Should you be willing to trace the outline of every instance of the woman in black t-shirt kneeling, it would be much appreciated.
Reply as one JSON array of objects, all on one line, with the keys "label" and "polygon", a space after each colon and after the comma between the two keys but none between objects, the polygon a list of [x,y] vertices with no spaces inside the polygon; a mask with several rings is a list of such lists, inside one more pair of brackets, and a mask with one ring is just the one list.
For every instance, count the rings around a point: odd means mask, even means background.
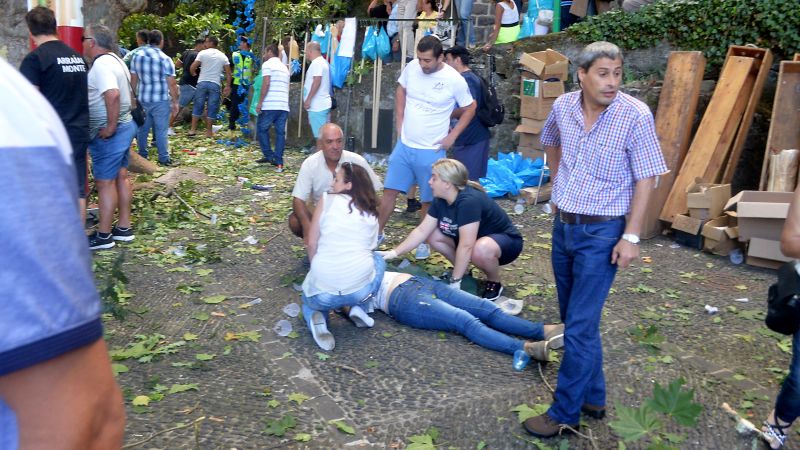
[{"label": "woman in black t-shirt kneeling", "polygon": [[523,246],[523,238],[503,209],[487,196],[480,184],[468,180],[467,168],[457,160],[442,158],[432,165],[432,177],[429,181],[434,197],[426,216],[418,227],[412,231],[406,239],[394,249],[384,254],[385,259],[392,259],[413,249],[423,242],[427,242],[454,264],[450,285],[460,289],[460,283],[471,262],[485,273],[487,278],[486,287],[483,297],[492,300],[498,298],[503,290],[500,280],[499,266],[508,264],[518,258]]}]

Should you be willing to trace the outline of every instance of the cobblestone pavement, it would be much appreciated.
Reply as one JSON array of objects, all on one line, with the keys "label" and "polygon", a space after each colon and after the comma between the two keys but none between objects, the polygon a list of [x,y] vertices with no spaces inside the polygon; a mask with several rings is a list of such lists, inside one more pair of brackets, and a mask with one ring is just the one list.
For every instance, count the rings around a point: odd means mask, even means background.
[{"label": "cobblestone pavement", "polygon": [[[511,409],[520,404],[534,406],[550,402],[548,384],[555,385],[559,362],[550,363],[540,372],[534,364],[521,373],[513,372],[509,356],[483,349],[454,334],[410,329],[379,313],[373,329],[358,329],[334,314],[330,326],[337,343],[333,352],[320,352],[300,319],[286,317],[281,308],[300,299],[293,285],[303,278],[301,241],[290,234],[284,225],[291,182],[302,155],[289,154],[288,172],[278,175],[247,163],[257,156],[253,151],[228,152],[230,165],[240,164],[263,181],[276,186],[270,197],[253,197],[256,192],[238,187],[233,176],[205,167],[210,179],[183,186],[182,193],[195,192],[193,202],[221,215],[220,223],[212,226],[206,221],[185,221],[169,228],[172,200],[160,199],[162,209],[145,214],[145,203],[137,203],[137,245],[94,254],[102,288],[109,262],[124,252],[130,312],[124,320],[107,319],[108,344],[118,349],[143,336],[163,335],[162,344],[180,342],[172,352],[140,364],[133,359],[119,360],[129,370],[118,375],[128,406],[127,445],[146,449],[401,448],[436,426],[436,447],[465,449],[592,448],[590,441],[576,436],[540,441],[527,437]],[[590,432],[599,449],[617,449],[620,438],[608,425],[618,417],[615,404],[637,407],[652,395],[654,383],[665,385],[682,376],[703,408],[696,427],[683,427],[667,420],[664,431],[685,437],[675,448],[708,449],[750,449],[762,446],[750,437],[740,437],[719,405],[726,401],[759,424],[769,410],[790,357],[763,325],[764,298],[774,273],[685,248],[673,248],[671,240],[661,236],[641,244],[642,260],[619,274],[605,308],[602,328],[610,417],[601,421],[586,418],[581,431]],[[509,295],[525,300],[524,318],[549,322],[559,319],[548,250],[550,219],[531,206],[514,218],[526,238],[525,253],[502,273]],[[204,251],[203,243],[217,250],[220,261],[189,264],[179,249]],[[413,225],[414,217],[395,213],[389,232],[389,242],[398,242]],[[629,330],[649,327],[664,339],[657,349],[637,343]],[[297,333],[281,338],[271,329],[279,319],[288,319]],[[228,225],[223,217],[242,207],[242,218]],[[194,384],[186,392],[169,393],[170,386]],[[260,241],[255,246],[240,242],[249,234]],[[720,308],[716,316],[705,313],[706,304]],[[427,263],[431,272],[443,270],[434,259]],[[627,448],[646,448],[644,441],[627,443]],[[150,404],[133,406],[141,396],[147,396]],[[263,300],[245,309],[240,307],[255,298]],[[511,211],[514,202],[501,200],[501,205]],[[149,197],[146,185],[136,198]],[[219,303],[211,296],[226,295]],[[205,253],[193,257],[202,262]],[[274,425],[283,418],[285,427]]]}]

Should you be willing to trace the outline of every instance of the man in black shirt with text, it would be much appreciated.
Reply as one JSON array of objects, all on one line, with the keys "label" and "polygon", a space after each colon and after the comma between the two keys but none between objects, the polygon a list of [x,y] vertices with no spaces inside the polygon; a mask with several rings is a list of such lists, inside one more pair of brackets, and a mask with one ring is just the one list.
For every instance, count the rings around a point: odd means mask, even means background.
[{"label": "man in black shirt with text", "polygon": [[37,6],[29,11],[25,17],[31,38],[37,47],[23,59],[19,70],[33,85],[37,87],[59,115],[68,134],[72,147],[72,153],[77,175],[81,219],[85,222],[86,212],[87,168],[86,157],[89,140],[89,123],[87,67],[81,55],[63,42],[58,39],[56,20],[53,11],[45,7]]}]

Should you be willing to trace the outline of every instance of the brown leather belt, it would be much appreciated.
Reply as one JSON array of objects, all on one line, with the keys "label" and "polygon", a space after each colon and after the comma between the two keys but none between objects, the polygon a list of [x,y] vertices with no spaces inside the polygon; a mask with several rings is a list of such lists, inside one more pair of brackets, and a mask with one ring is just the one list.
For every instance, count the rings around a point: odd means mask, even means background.
[{"label": "brown leather belt", "polygon": [[569,224],[588,224],[605,222],[620,219],[624,219],[624,216],[601,216],[585,215],[559,211],[559,217],[562,223]]}]

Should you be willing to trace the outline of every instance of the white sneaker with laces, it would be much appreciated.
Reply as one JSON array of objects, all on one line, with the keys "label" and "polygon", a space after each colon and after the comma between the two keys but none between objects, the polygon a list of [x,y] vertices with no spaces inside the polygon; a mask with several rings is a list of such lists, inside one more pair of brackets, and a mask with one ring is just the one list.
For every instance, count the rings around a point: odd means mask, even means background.
[{"label": "white sneaker with laces", "polygon": [[172,127],[169,127],[167,133],[168,136],[172,136],[176,135],[175,131],[174,130]]},{"label": "white sneaker with laces", "polygon": [[424,243],[421,243],[417,248],[415,254],[415,259],[419,260],[423,260],[428,258],[429,256],[430,258],[430,248],[428,244]]}]

